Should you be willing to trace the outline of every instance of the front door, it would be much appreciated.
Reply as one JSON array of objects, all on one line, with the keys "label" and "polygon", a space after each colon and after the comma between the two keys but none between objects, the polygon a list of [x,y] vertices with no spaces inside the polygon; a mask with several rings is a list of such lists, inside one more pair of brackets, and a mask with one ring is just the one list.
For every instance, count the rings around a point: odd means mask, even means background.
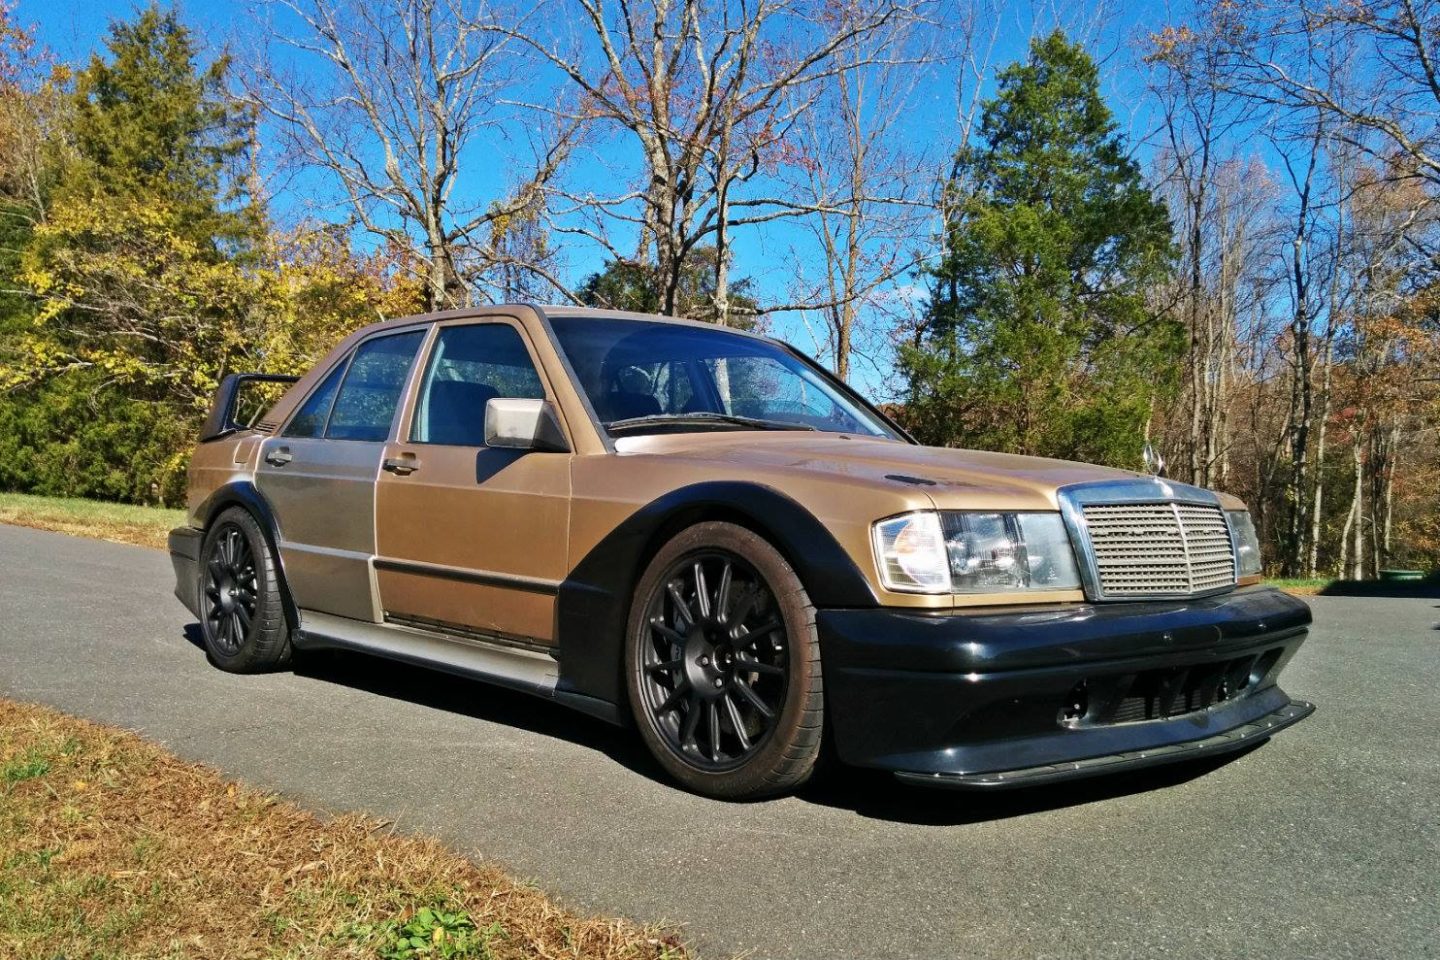
[{"label": "front door", "polygon": [[279,435],[265,440],[255,482],[276,512],[279,550],[292,595],[300,608],[369,621],[378,620],[370,565],[375,552],[375,485],[381,459],[410,369],[425,333],[420,329],[366,339],[317,386]]},{"label": "front door", "polygon": [[454,323],[438,327],[407,425],[386,449],[376,494],[377,578],[384,618],[389,622],[429,628],[461,636],[553,644],[557,585],[566,576],[571,454],[510,450],[484,446],[484,422],[487,400],[494,398],[553,399],[520,325],[502,318],[491,321]]}]

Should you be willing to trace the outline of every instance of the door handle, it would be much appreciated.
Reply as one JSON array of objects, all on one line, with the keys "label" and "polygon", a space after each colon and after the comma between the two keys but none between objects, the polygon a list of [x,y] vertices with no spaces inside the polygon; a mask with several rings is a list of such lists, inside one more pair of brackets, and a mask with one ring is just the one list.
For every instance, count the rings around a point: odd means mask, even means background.
[{"label": "door handle", "polygon": [[412,473],[420,467],[420,461],[412,454],[407,453],[399,457],[387,458],[382,461],[382,466],[384,470],[403,476]]},{"label": "door handle", "polygon": [[283,446],[271,450],[267,452],[264,459],[268,463],[275,466],[282,466],[292,461],[293,457],[288,448]]}]

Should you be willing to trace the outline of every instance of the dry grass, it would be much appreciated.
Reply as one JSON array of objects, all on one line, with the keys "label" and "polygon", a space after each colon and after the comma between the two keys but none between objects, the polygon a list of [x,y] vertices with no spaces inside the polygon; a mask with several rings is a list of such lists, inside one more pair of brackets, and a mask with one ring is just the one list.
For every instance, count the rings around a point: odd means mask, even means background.
[{"label": "dry grass", "polygon": [[166,548],[168,531],[184,522],[185,514],[182,510],[109,503],[82,499],[38,496],[0,492],[0,522],[124,543],[160,548]]},{"label": "dry grass", "polygon": [[318,957],[439,958],[685,958],[686,953],[675,937],[625,921],[584,917],[564,910],[532,887],[458,856],[431,839],[389,833],[386,823],[348,814],[324,821],[276,796],[230,782],[205,767],[185,762],[131,733],[68,717],[50,709],[0,700],[0,956],[22,960],[68,958],[314,958]]}]

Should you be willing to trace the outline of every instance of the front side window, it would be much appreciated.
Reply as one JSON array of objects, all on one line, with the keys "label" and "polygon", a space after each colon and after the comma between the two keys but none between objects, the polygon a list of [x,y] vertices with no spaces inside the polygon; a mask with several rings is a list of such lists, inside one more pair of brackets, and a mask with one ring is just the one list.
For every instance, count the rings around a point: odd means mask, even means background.
[{"label": "front side window", "polygon": [[730,429],[789,429],[829,431],[902,439],[897,433],[838,384],[776,343],[720,329],[634,320],[561,317],[551,319],[557,339],[601,422],[612,435],[653,430]]},{"label": "front side window", "polygon": [[508,324],[480,324],[444,327],[438,333],[418,399],[410,438],[412,442],[466,446],[484,446],[484,422],[488,400],[498,398],[545,399],[544,386],[519,333]]},{"label": "front side window", "polygon": [[423,337],[423,331],[415,331],[368,340],[358,347],[334,402],[325,433],[327,439],[383,442],[387,437],[410,367]]}]

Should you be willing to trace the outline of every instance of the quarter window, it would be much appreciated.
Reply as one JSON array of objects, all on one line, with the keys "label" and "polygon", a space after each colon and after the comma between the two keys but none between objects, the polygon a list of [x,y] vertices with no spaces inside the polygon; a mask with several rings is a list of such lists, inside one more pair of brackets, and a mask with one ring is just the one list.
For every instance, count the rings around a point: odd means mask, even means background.
[{"label": "quarter window", "polygon": [[386,439],[412,362],[423,336],[422,330],[368,340],[358,347],[334,403],[325,434],[330,439],[382,442]]},{"label": "quarter window", "polygon": [[507,324],[480,324],[442,327],[437,336],[416,409],[411,435],[412,442],[466,446],[484,446],[484,414],[490,398],[545,399],[545,390],[519,332]]},{"label": "quarter window", "polygon": [[285,437],[306,438],[317,438],[323,436],[332,404],[341,379],[345,375],[346,363],[342,361],[335,368],[309,396],[283,432]]}]

